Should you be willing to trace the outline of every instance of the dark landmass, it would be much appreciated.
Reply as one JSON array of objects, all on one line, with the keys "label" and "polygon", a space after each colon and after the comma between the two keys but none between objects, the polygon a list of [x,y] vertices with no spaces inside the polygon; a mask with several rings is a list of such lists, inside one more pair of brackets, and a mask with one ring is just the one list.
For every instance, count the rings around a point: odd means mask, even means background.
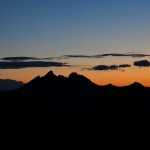
[{"label": "dark landmass", "polygon": [[20,81],[17,81],[9,79],[0,79],[0,90],[12,90],[17,89],[24,85],[24,83]]},{"label": "dark landmass", "polygon": [[[110,84],[106,86],[99,86],[91,82],[90,80],[83,76],[75,73],[70,74],[69,77],[57,76],[50,71],[49,73],[42,77],[39,76],[34,79],[19,89],[7,92],[0,92],[1,100],[0,109],[1,113],[1,135],[6,135],[35,136],[51,136],[62,137],[67,136],[71,137],[94,136],[94,135],[101,136],[107,136],[111,135],[113,136],[150,135],[150,102],[149,98],[150,92],[150,88],[147,88],[138,83],[133,83],[132,85],[124,87],[116,87]],[[70,128],[75,128],[79,130],[70,130]]]}]

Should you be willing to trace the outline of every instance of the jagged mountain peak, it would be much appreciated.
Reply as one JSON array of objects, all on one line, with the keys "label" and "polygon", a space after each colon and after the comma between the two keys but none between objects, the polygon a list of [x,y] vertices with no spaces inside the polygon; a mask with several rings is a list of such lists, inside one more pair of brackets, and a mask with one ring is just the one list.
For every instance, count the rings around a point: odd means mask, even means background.
[{"label": "jagged mountain peak", "polygon": [[54,71],[50,71],[44,76],[42,77],[46,78],[55,77],[57,76],[52,72]]},{"label": "jagged mountain peak", "polygon": [[[55,89],[65,89],[70,90],[70,88],[75,89],[83,88],[84,89],[91,89],[99,86],[95,84],[90,80],[84,76],[76,73],[76,72],[71,73],[68,77],[65,77],[61,75],[56,76],[53,72],[54,71],[49,71],[46,75],[40,78],[40,76],[38,76],[31,81],[25,85],[23,86],[25,87],[31,91],[31,88],[34,91],[46,91],[50,90],[51,91]],[[125,88],[134,89],[139,89],[144,87],[144,86],[137,82],[134,82],[134,83],[125,87]],[[106,87],[110,89],[112,89],[117,86],[115,86],[111,84],[106,85],[101,87]]]}]

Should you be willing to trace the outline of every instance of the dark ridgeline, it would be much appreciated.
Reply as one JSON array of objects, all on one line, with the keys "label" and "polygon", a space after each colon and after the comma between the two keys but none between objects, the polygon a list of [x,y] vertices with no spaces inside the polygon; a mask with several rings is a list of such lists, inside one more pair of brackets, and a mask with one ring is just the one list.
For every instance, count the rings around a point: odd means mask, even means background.
[{"label": "dark ridgeline", "polygon": [[[62,136],[65,134],[72,136],[103,135],[122,135],[120,136],[129,135],[149,135],[150,131],[150,104],[149,100],[150,88],[144,88],[141,84],[137,83],[133,83],[132,85],[123,87],[116,87],[110,84],[106,86],[99,86],[93,83],[85,77],[76,73],[71,73],[68,78],[63,76],[58,76],[54,75],[52,71],[51,71],[43,77],[38,76],[34,79],[20,88],[16,90],[7,92],[0,92],[1,98],[0,111],[1,109],[1,134],[4,135],[46,135],[50,136],[53,135]],[[65,131],[59,129],[61,128],[82,128],[82,130],[68,133]],[[93,130],[90,132],[89,128]]]},{"label": "dark ridgeline", "polygon": [[24,85],[24,83],[20,81],[18,81],[7,79],[0,79],[0,90],[12,90],[17,89],[22,86]]}]

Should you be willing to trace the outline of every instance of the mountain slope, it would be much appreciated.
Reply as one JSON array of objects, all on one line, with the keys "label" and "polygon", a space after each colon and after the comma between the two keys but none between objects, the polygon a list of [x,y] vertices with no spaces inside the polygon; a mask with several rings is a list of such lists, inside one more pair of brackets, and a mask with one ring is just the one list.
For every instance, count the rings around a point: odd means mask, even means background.
[{"label": "mountain slope", "polygon": [[[1,129],[3,134],[14,135],[22,134],[23,135],[41,134],[42,136],[48,135],[56,135],[56,132],[52,134],[53,129],[69,128],[96,129],[96,134],[99,135],[125,135],[123,134],[129,135],[137,133],[139,134],[146,135],[150,134],[150,128],[149,130],[150,122],[150,102],[148,98],[150,94],[150,89],[143,87],[139,84],[135,83],[130,86],[125,87],[121,88],[113,86],[114,85],[100,86],[96,85],[89,80],[85,77],[76,73],[69,74],[69,77],[59,76],[54,75],[51,71],[42,77],[39,76],[34,79],[17,90],[9,92],[0,92],[1,99],[0,104]],[[60,135],[59,131],[57,135]]]},{"label": "mountain slope", "polygon": [[24,83],[20,81],[18,81],[7,79],[0,79],[0,90],[13,90],[19,88],[24,85]]},{"label": "mountain slope", "polygon": [[71,73],[68,77],[60,76],[62,75],[57,76],[51,71],[46,74],[46,75],[42,77],[38,76],[25,85],[19,89],[20,91],[39,92],[51,91],[64,90],[79,89],[77,88],[83,89],[85,90],[89,88],[94,88],[99,86],[95,84],[90,81],[90,80],[83,76],[76,73]]}]

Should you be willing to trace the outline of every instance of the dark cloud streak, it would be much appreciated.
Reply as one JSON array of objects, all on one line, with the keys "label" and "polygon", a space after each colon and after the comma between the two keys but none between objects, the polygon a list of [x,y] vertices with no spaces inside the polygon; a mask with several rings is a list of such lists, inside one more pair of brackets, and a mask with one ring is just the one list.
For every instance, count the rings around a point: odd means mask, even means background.
[{"label": "dark cloud streak", "polygon": [[3,57],[5,58],[1,58],[1,60],[10,61],[14,62],[19,61],[28,61],[31,60],[29,61],[34,60],[52,60],[53,58],[48,57],[50,58],[44,58],[30,57]]},{"label": "dark cloud streak", "polygon": [[131,67],[131,65],[127,64],[120,64],[122,65],[117,66],[119,65],[109,65],[111,66],[105,65],[101,65],[95,66],[90,70],[119,70],[117,69],[122,68]]},{"label": "dark cloud streak", "polygon": [[118,68],[122,68],[131,67],[131,65],[127,64],[122,64],[118,66],[120,67]]},{"label": "dark cloud streak", "polygon": [[32,57],[5,57],[3,58],[2,59],[2,60],[11,61],[20,61],[33,60],[40,60],[40,58]]},{"label": "dark cloud streak", "polygon": [[45,58],[29,57],[6,57],[0,59],[2,60],[15,62],[16,61],[29,61],[42,60],[40,61],[47,60],[62,59],[77,58],[103,58],[112,56],[113,57],[130,57],[137,58],[146,57],[150,57],[150,55],[146,54],[135,53],[131,52],[133,53],[120,54],[122,53],[111,53],[105,54],[91,55],[92,56],[88,55],[65,55],[58,57],[49,57]]},{"label": "dark cloud streak", "polygon": [[39,67],[57,67],[70,66],[65,63],[57,62],[52,62],[38,61],[32,61],[26,62],[19,61],[15,62],[0,62],[0,69],[19,69],[24,68]]},{"label": "dark cloud streak", "polygon": [[74,58],[104,58],[109,56],[116,57],[130,57],[137,58],[146,57],[150,57],[150,55],[146,54],[134,53],[120,54],[122,53],[108,53],[110,54],[106,54],[92,55],[91,56],[85,55],[64,55],[61,57],[65,59]]},{"label": "dark cloud streak", "polygon": [[92,56],[84,55],[64,55],[60,57],[66,59],[73,58],[92,58]]}]

